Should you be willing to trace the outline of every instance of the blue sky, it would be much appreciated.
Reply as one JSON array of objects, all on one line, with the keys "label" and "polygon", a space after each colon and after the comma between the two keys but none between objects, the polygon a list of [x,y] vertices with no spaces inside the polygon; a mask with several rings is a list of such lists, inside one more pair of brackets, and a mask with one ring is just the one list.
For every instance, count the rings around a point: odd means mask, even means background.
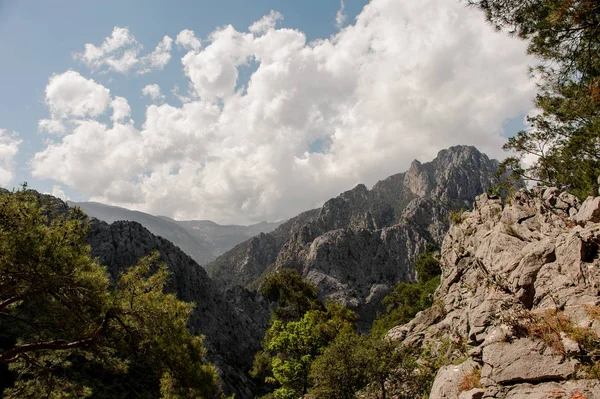
[{"label": "blue sky", "polygon": [[[335,20],[340,5],[337,1],[247,0],[196,1],[192,0],[160,1],[127,0],[89,1],[67,0],[51,1],[40,0],[36,1],[0,1],[0,54],[6,54],[0,65],[0,128],[18,132],[23,142],[18,156],[14,184],[27,181],[30,186],[42,191],[51,191],[52,181],[33,178],[28,172],[27,160],[43,146],[37,130],[38,120],[47,117],[48,111],[44,103],[44,90],[50,76],[72,68],[80,69],[81,63],[73,59],[73,53],[82,51],[84,43],[98,43],[111,32],[114,26],[128,27],[145,49],[149,50],[159,42],[165,34],[174,37],[183,29],[192,29],[199,37],[205,37],[217,27],[230,24],[243,30],[272,10],[280,11],[285,16],[280,26],[303,30],[309,40],[328,37],[337,31]],[[186,86],[185,78],[178,72],[182,65],[172,61],[161,74],[153,73],[136,80],[126,76],[94,75],[94,79],[103,84],[110,82],[116,93],[129,99],[134,120],[141,124],[146,107],[139,94],[141,88],[150,83]],[[349,20],[353,19],[368,1],[362,0],[345,0],[345,11]],[[73,196],[83,200],[87,197],[74,191]],[[170,100],[176,100],[171,93],[165,92]],[[183,51],[174,51],[182,55]]]},{"label": "blue sky", "polygon": [[[534,91],[525,69],[533,61],[525,55],[525,44],[492,31],[479,13],[449,0],[372,0],[345,0],[343,7],[339,1],[225,0],[156,2],[152,1],[0,1],[0,22],[0,129],[6,143],[18,143],[18,151],[0,150],[0,181],[7,188],[28,180],[31,187],[75,200],[90,199],[180,218],[203,218],[226,222],[250,222],[262,219],[280,219],[314,206],[359,182],[370,184],[402,170],[415,158],[426,161],[442,148],[455,144],[472,144],[498,158],[503,138],[521,128],[524,115],[531,110]],[[125,28],[137,52],[139,67],[167,35],[166,61],[142,74],[134,68],[123,73],[84,61],[85,44],[99,47],[117,29]],[[192,30],[203,46],[192,49],[176,39],[182,30]],[[45,119],[67,126],[60,134],[42,131],[37,125]],[[147,85],[158,85],[164,97],[151,99],[141,93]],[[112,114],[117,97],[131,109],[121,119]],[[264,20],[266,28],[249,32],[249,25]],[[346,17],[342,24],[335,23],[340,11]]]}]

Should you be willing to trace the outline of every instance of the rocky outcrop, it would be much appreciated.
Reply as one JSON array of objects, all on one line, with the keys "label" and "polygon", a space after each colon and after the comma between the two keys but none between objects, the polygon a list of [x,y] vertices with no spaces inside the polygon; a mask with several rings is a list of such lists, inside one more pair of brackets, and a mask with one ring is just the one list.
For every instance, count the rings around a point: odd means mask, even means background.
[{"label": "rocky outcrop", "polygon": [[[534,192],[518,191],[507,205],[500,199],[483,194],[477,198],[473,210],[462,215],[462,222],[451,227],[442,245],[442,282],[436,293],[436,304],[405,325],[394,328],[388,334],[389,338],[426,346],[445,340],[459,342],[467,349],[468,361],[479,369],[481,387],[471,393],[483,398],[600,398],[600,383],[588,367],[600,349],[600,226],[597,216],[600,211],[600,198],[589,198],[582,204],[573,196],[553,188],[537,188]],[[431,399],[465,397],[472,392],[457,392],[455,383],[462,378],[460,369],[450,378],[448,368],[442,368],[437,374]]]},{"label": "rocky outcrop", "polygon": [[458,146],[440,152],[434,160],[427,163],[413,162],[407,172],[395,175],[377,183],[370,191],[362,184],[326,202],[322,208],[306,212],[283,224],[271,233],[263,234],[241,244],[207,266],[209,275],[226,287],[240,285],[256,288],[264,276],[280,268],[296,268],[305,278],[316,283],[322,296],[342,303],[358,311],[362,327],[368,327],[376,314],[380,301],[398,282],[416,279],[412,264],[428,241],[440,244],[449,226],[450,211],[470,208],[476,196],[497,182],[494,176],[498,163],[472,147]]}]

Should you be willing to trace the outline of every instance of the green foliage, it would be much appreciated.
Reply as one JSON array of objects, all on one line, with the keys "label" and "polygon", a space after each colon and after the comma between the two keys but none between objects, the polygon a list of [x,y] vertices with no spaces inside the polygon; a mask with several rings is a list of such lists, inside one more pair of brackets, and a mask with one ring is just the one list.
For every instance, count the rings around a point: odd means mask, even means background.
[{"label": "green foliage", "polygon": [[439,254],[433,244],[427,244],[425,251],[418,257],[414,264],[414,267],[420,277],[418,283],[406,282],[398,283],[394,290],[382,300],[382,304],[386,309],[385,314],[379,315],[373,324],[371,331],[372,335],[380,337],[384,335],[390,329],[395,326],[407,323],[414,318],[417,313],[430,307],[433,303],[433,295],[440,283],[440,276],[441,270],[439,264]]},{"label": "green foliage", "polygon": [[450,213],[450,218],[451,224],[456,225],[461,224],[463,220],[463,215],[465,211],[464,209],[459,209],[461,210],[451,210]]},{"label": "green foliage", "polygon": [[414,263],[414,268],[418,275],[419,281],[424,283],[441,274],[440,262],[439,257],[439,252],[434,244],[430,243],[427,243],[424,251],[417,259]]},{"label": "green foliage", "polygon": [[309,392],[317,398],[354,398],[359,391],[367,397],[377,397],[384,398],[389,397],[411,399],[423,397],[429,393],[430,382],[423,379],[424,375],[430,376],[418,362],[418,350],[414,347],[401,346],[397,341],[381,338],[359,335],[349,330],[341,333],[336,338],[313,363],[311,369],[311,375],[314,386]]},{"label": "green foliage", "polygon": [[72,210],[65,215],[54,215],[52,209],[34,192],[23,190],[0,195],[0,364],[8,365],[14,381],[3,393],[6,398],[83,397],[110,392],[109,397],[130,397],[134,392],[140,397],[187,398],[219,396],[216,369],[204,360],[203,338],[190,335],[186,325],[193,306],[177,300],[173,295],[163,293],[168,277],[165,265],[158,265],[158,254],[141,259],[138,264],[123,274],[115,286],[111,286],[106,270],[90,257],[90,250],[85,240],[87,228],[80,211]]},{"label": "green foliage", "polygon": [[[501,165],[499,173],[510,172],[517,178],[523,177],[543,184],[567,189],[580,198],[595,194],[598,189],[597,178],[600,173],[600,3],[595,0],[468,0],[484,11],[488,20],[500,30],[506,30],[529,42],[529,52],[540,59],[542,63],[531,70],[537,80],[540,91],[535,100],[535,105],[542,112],[528,118],[530,129],[520,132],[505,143],[504,150],[517,152],[517,156],[507,158]],[[529,167],[524,167],[520,160],[525,156],[533,157],[536,161]]]},{"label": "green foliage", "polygon": [[346,330],[339,334],[336,338],[311,365],[310,376],[314,384],[310,392],[317,398],[330,399],[337,399],[354,398],[356,392],[362,389],[370,382],[368,368],[370,359],[366,349],[368,337],[357,334],[350,330]]},{"label": "green foliage", "polygon": [[299,397],[307,393],[310,384],[309,373],[312,362],[333,339],[344,330],[353,329],[356,316],[353,312],[336,303],[329,302],[324,310],[308,310],[299,321],[286,321],[276,317],[272,321],[271,326],[264,337],[263,350],[256,355],[253,369],[251,375],[255,377],[264,376],[266,382],[274,384],[276,388],[273,394],[275,398]]},{"label": "green foliage", "polygon": [[274,312],[274,316],[279,319],[285,321],[295,321],[300,320],[305,313],[310,310],[323,310],[323,303],[318,299],[316,286],[309,282],[303,281],[302,278],[295,269],[283,269],[276,273],[269,275],[264,281],[260,291],[261,295],[266,298],[277,303],[278,307]]}]

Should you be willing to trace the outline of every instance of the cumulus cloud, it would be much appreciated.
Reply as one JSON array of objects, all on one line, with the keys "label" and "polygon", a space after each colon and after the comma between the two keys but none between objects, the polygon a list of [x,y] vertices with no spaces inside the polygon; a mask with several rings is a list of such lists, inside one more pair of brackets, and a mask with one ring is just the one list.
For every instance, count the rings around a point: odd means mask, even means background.
[{"label": "cumulus cloud", "polygon": [[52,190],[49,194],[64,201],[66,201],[70,200],[69,196],[67,195],[62,187],[58,185],[53,185]]},{"label": "cumulus cloud", "polygon": [[17,155],[21,142],[16,133],[11,133],[4,129],[0,129],[0,186],[6,186],[11,183],[14,177],[15,156]]},{"label": "cumulus cloud", "polygon": [[140,74],[144,74],[156,69],[163,69],[169,61],[171,57],[172,40],[169,36],[165,36],[152,52],[144,56],[139,56],[142,46],[130,32],[128,28],[119,27],[115,26],[110,36],[106,38],[101,45],[97,46],[90,43],[85,44],[83,52],[74,54],[74,58],[80,60],[89,68],[94,71],[111,71],[125,74],[133,70]]},{"label": "cumulus cloud", "polygon": [[130,116],[131,109],[126,98],[117,96],[111,101],[110,105],[113,110],[113,113],[110,119],[114,122],[121,122],[126,119]]},{"label": "cumulus cloud", "polygon": [[67,128],[66,127],[61,120],[51,119],[43,119],[38,121],[38,131],[45,132],[53,134],[63,134],[67,132]]},{"label": "cumulus cloud", "polygon": [[150,84],[142,88],[142,94],[149,97],[153,100],[159,100],[164,99],[165,96],[161,93],[160,85],[156,84]]},{"label": "cumulus cloud", "polygon": [[183,49],[197,51],[201,48],[201,40],[196,37],[193,30],[185,29],[178,34],[176,38],[176,44]]},{"label": "cumulus cloud", "polygon": [[[190,45],[182,63],[193,93],[181,106],[149,104],[142,128],[121,124],[109,126],[90,120],[81,121],[66,134],[52,141],[32,160],[32,173],[38,178],[50,178],[84,193],[96,200],[184,219],[203,218],[226,222],[249,222],[263,219],[280,220],[312,207],[360,182],[370,184],[407,168],[412,159],[429,160],[441,149],[456,144],[473,144],[492,156],[502,156],[502,122],[528,112],[535,90],[527,75],[527,65],[534,61],[526,55],[525,43],[493,31],[479,12],[452,1],[440,0],[405,1],[371,0],[354,22],[330,38],[309,42],[301,31],[275,27],[281,15],[273,11],[243,32],[228,26],[217,29],[204,40],[202,49]],[[240,69],[251,64],[255,68],[247,82],[240,82]],[[143,93],[152,97],[153,88]]]},{"label": "cumulus cloud", "polygon": [[118,27],[114,27],[113,31],[110,36],[106,38],[100,46],[96,46],[90,43],[85,44],[83,53],[76,53],[74,57],[79,59],[91,69],[98,69],[105,66],[118,72],[124,73],[130,70],[137,62],[137,54],[140,48],[139,44],[127,28]]},{"label": "cumulus cloud", "polygon": [[274,28],[279,21],[283,20],[282,14],[276,11],[272,10],[270,13],[254,23],[249,27],[249,31],[254,34],[259,35],[263,34]]},{"label": "cumulus cloud", "polygon": [[168,63],[171,57],[171,51],[173,40],[168,36],[164,36],[163,40],[159,43],[153,52],[146,56],[141,59],[141,63],[142,67],[137,73],[141,74],[147,73],[155,69],[163,69]]},{"label": "cumulus cloud", "polygon": [[[92,79],[86,79],[77,72],[70,70],[64,73],[53,75],[49,80],[45,93],[45,100],[53,119],[58,119],[70,117],[96,117],[102,114],[108,106],[110,95],[109,89],[97,83]],[[60,127],[54,125],[51,127],[49,122],[41,122],[44,128],[49,127],[56,129]]]}]

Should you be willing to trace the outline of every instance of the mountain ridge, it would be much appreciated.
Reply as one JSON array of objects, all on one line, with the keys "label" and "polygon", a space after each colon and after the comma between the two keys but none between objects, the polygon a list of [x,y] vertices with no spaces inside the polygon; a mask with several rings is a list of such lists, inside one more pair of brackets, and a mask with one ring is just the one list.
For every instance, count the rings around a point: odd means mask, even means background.
[{"label": "mountain ridge", "polygon": [[225,288],[240,285],[255,289],[266,275],[282,268],[295,268],[306,278],[316,284],[324,299],[333,299],[358,311],[363,326],[369,325],[376,313],[380,299],[391,290],[397,282],[416,280],[412,264],[428,242],[440,244],[449,226],[450,212],[470,207],[477,196],[498,182],[495,173],[499,164],[471,146],[456,146],[439,152],[435,159],[425,164],[415,160],[406,172],[395,174],[375,184],[369,191],[363,183],[325,202],[322,207],[305,212],[289,220],[270,233],[262,234],[240,244],[205,267],[209,275]]},{"label": "mountain ridge", "polygon": [[213,260],[222,253],[232,248],[239,243],[263,231],[268,231],[278,226],[279,222],[260,222],[249,226],[235,225],[223,225],[210,221],[179,221],[163,216],[157,216],[116,206],[103,204],[98,202],[76,202],[68,201],[68,205],[80,207],[87,215],[109,223],[124,220],[137,222],[141,224],[154,234],[165,238],[172,242],[193,258],[197,263],[203,266]]}]

